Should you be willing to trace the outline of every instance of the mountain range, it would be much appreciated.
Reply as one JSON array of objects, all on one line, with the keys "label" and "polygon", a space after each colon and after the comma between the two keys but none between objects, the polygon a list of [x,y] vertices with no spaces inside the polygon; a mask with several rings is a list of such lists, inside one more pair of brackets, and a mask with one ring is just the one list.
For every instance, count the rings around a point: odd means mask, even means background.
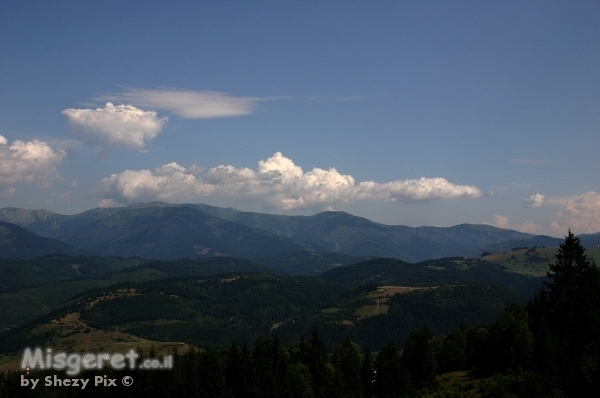
[{"label": "mountain range", "polygon": [[[165,260],[181,258],[200,258],[218,256],[231,256],[253,258],[291,252],[307,252],[330,253],[359,257],[356,262],[366,258],[387,257],[413,262],[453,256],[478,257],[485,251],[495,252],[510,250],[515,247],[556,247],[563,240],[547,236],[529,234],[486,225],[464,224],[451,227],[413,227],[381,224],[343,212],[326,211],[310,216],[289,216],[250,212],[199,204],[172,204],[160,202],[134,204],[126,207],[92,209],[76,215],[61,215],[45,210],[29,210],[13,208],[0,209],[0,257],[25,259],[56,252],[67,254],[83,254],[107,256],[136,257]],[[600,233],[579,236],[585,246],[594,247],[600,242]]]}]

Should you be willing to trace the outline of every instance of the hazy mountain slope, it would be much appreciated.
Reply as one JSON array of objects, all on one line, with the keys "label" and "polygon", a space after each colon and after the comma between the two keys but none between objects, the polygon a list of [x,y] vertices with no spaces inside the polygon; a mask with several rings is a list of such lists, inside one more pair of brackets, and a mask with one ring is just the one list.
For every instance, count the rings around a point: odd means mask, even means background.
[{"label": "hazy mountain slope", "polygon": [[125,207],[97,208],[91,209],[81,213],[72,215],[64,215],[51,212],[47,210],[30,210],[15,208],[6,208],[0,209],[0,220],[18,225],[41,236],[62,240],[73,234],[77,229],[125,210],[147,208],[177,207],[184,206],[159,202],[150,202],[148,203],[138,203]]},{"label": "hazy mountain slope", "polygon": [[418,234],[429,239],[434,239],[434,237],[442,237],[449,240],[455,245],[466,251],[495,244],[512,240],[527,240],[533,238],[535,235],[520,232],[512,230],[503,229],[488,225],[474,224],[461,224],[450,227],[419,227],[415,229]]},{"label": "hazy mountain slope", "polygon": [[136,256],[140,257],[166,260],[180,258],[194,258],[224,255],[236,255],[246,253],[260,253],[304,250],[305,247],[291,240],[260,230],[253,229],[244,225],[220,219],[193,208],[183,206],[179,207],[149,207],[124,210],[114,215],[80,228],[77,232],[65,240],[71,244],[98,255]]},{"label": "hazy mountain slope", "polygon": [[[135,203],[127,207],[94,209],[75,215],[60,215],[44,210],[27,210],[10,208],[0,209],[0,220],[11,221],[43,236],[60,238],[66,242],[87,240],[79,234],[94,235],[94,239],[99,239],[98,233],[85,227],[124,211],[156,209],[191,208],[220,219],[245,225],[251,228],[298,241],[298,247],[310,246],[316,250],[367,257],[392,257],[412,262],[458,255],[477,258],[483,252],[507,251],[514,247],[557,246],[561,239],[497,228],[489,225],[463,224],[451,227],[412,227],[397,225],[392,226],[378,223],[343,212],[324,212],[311,216],[289,216],[250,212],[201,204],[171,204],[162,202]],[[588,247],[596,247],[600,242],[600,233],[581,235],[583,244]],[[109,253],[116,255],[130,255],[132,250],[117,253],[116,241],[110,252],[106,247],[94,253]],[[212,248],[201,256],[209,256],[215,253],[216,247],[196,242],[193,244]],[[127,237],[115,233],[108,233],[113,241],[120,239],[126,241]],[[227,249],[224,253],[241,253]],[[165,250],[175,252],[175,247],[171,250],[165,246]]]},{"label": "hazy mountain slope", "polygon": [[359,256],[391,257],[413,262],[450,256],[472,254],[487,246],[513,240],[527,240],[536,236],[515,231],[502,229],[487,225],[464,224],[452,227],[422,227],[414,228],[400,225],[391,226],[378,223],[343,212],[324,212],[311,216],[287,216],[235,211],[234,209],[223,209],[212,206],[202,205],[202,210],[221,217],[303,242],[308,242],[325,247],[329,251]]},{"label": "hazy mountain slope", "polygon": [[[365,218],[359,217],[343,212],[324,212],[311,216],[287,216],[235,211],[221,212],[218,207],[206,206],[203,210],[239,223],[247,225],[253,228],[261,229],[302,242],[306,242],[324,247],[328,251],[356,256],[394,257],[408,261],[417,261],[423,258],[431,258],[426,255],[432,251],[432,245],[427,241],[411,233],[414,228],[399,226],[389,226],[373,222]],[[447,255],[446,251],[450,251],[451,242],[447,242],[449,246],[445,251],[438,250],[437,256]]]},{"label": "hazy mountain slope", "polygon": [[[517,247],[539,247],[558,248],[559,244],[565,240],[548,236],[541,235],[537,235],[529,239],[521,239],[511,240],[503,242],[490,245],[483,247],[483,251],[492,253],[509,251]],[[481,255],[481,253],[474,253],[473,251],[472,255]]]},{"label": "hazy mountain slope", "polygon": [[79,228],[88,224],[107,217],[123,210],[123,208],[95,208],[76,215],[64,215],[58,214],[45,210],[29,210],[14,208],[4,208],[0,210],[0,220],[18,225],[41,236],[56,239],[62,239],[70,235]]},{"label": "hazy mountain slope", "polygon": [[579,235],[579,237],[583,246],[586,247],[595,248],[599,247],[600,243],[600,232],[592,234],[583,234]]},{"label": "hazy mountain slope", "polygon": [[83,250],[77,249],[68,244],[56,240],[43,237],[35,234],[17,225],[0,221],[0,258],[15,259],[31,259],[54,253],[60,253],[70,255],[85,254]]}]

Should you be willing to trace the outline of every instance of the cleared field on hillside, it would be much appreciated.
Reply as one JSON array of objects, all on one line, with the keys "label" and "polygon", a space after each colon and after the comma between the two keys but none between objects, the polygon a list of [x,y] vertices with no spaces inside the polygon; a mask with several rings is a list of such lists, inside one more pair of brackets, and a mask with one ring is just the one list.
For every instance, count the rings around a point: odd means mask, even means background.
[{"label": "cleared field on hillside", "polygon": [[[502,265],[506,267],[508,271],[526,275],[539,276],[545,276],[549,269],[548,265],[555,262],[556,248],[536,248],[528,249],[524,248],[515,250],[491,254],[482,257],[482,260]],[[593,259],[600,266],[600,249],[595,248],[589,249],[585,250],[589,259]]]},{"label": "cleared field on hillside", "polygon": [[391,297],[396,294],[404,294],[416,291],[434,289],[438,287],[418,287],[396,286],[379,286],[376,291],[366,295],[366,298],[373,300],[373,304],[365,305],[357,309],[355,313],[359,320],[365,317],[383,314],[385,314],[389,311],[389,307],[386,303],[389,299]]}]

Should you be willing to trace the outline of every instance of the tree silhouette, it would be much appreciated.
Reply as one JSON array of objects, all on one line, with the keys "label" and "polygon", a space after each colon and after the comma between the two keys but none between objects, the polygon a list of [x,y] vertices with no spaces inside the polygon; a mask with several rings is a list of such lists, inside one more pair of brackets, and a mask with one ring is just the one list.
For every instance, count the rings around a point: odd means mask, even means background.
[{"label": "tree silhouette", "polygon": [[[574,396],[580,396],[584,388],[598,388],[597,384],[585,382],[594,379],[588,375],[595,374],[596,368],[600,368],[600,359],[595,353],[595,346],[600,343],[600,271],[593,260],[588,259],[580,240],[569,230],[555,257],[555,262],[549,265],[550,271],[547,275],[550,281],[543,284],[545,288],[530,304],[528,310],[532,318],[532,327],[535,336],[535,359],[537,371],[543,373],[542,368],[549,367],[559,380],[552,380],[552,384],[561,386]],[[553,358],[554,365],[549,364],[540,358]]]},{"label": "tree silhouette", "polygon": [[550,301],[559,306],[563,310],[568,309],[580,299],[581,293],[585,291],[585,287],[589,278],[598,271],[593,260],[588,259],[584,248],[581,244],[579,239],[569,230],[564,242],[560,244],[558,252],[554,255],[556,259],[555,263],[549,264],[550,271],[547,275],[551,282],[544,282],[544,285],[548,288]]}]

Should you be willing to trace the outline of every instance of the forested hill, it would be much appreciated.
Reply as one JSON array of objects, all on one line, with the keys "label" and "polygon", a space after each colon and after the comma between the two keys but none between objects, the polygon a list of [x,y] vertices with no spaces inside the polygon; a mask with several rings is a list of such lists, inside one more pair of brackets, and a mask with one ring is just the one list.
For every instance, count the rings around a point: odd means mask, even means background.
[{"label": "forested hill", "polygon": [[352,286],[385,284],[407,286],[440,286],[452,284],[467,284],[486,283],[505,287],[526,298],[532,297],[535,291],[541,289],[543,278],[539,278],[507,272],[504,267],[476,259],[466,259],[459,257],[425,261],[413,264],[394,259],[375,259],[344,267],[333,269],[322,274],[321,277],[332,282],[348,284]]},{"label": "forested hill", "polygon": [[[389,257],[411,262],[455,256],[478,257],[484,252],[508,251],[515,247],[558,247],[560,239],[498,228],[488,225],[463,224],[450,227],[411,227],[400,225],[386,225],[344,212],[328,211],[309,216],[288,216],[248,212],[199,204],[172,204],[160,202],[134,204],[126,207],[93,209],[76,215],[60,215],[44,210],[30,210],[10,208],[0,209],[0,221],[11,222],[42,236],[58,239],[95,255],[136,256],[157,259],[191,258],[226,255],[260,254],[304,250],[352,255],[359,257]],[[596,247],[600,242],[597,235],[581,235],[583,243]]]},{"label": "forested hill", "polygon": [[39,236],[17,225],[0,221],[0,259],[27,259],[39,257],[50,254],[63,254],[72,255],[85,254],[84,250],[76,248],[70,245],[60,241]]}]

